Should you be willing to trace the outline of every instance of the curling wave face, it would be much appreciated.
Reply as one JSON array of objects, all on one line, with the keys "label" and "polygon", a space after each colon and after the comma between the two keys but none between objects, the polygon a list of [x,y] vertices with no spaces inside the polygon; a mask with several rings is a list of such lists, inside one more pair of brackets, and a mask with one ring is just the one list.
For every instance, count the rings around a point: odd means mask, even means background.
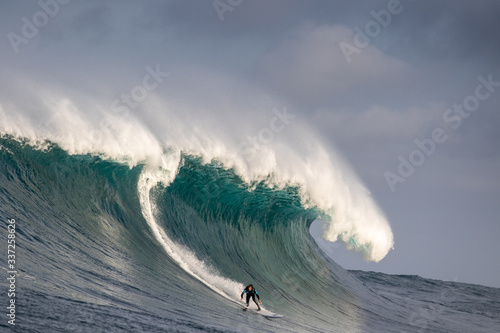
[{"label": "curling wave face", "polygon": [[[389,276],[378,273],[347,272],[322,253],[308,232],[311,222],[318,218],[326,219],[330,214],[317,206],[305,203],[303,189],[298,183],[277,184],[273,177],[247,182],[236,170],[215,159],[208,163],[200,157],[173,150],[163,152],[161,168],[142,163],[130,168],[130,159],[119,162],[90,154],[70,155],[58,145],[45,141],[32,146],[29,141],[3,136],[0,140],[0,213],[3,219],[15,218],[19,253],[18,276],[20,283],[17,291],[19,328],[28,331],[92,331],[96,329],[111,332],[130,331],[245,332],[249,330],[276,332],[419,332],[426,330],[441,332],[475,331],[492,333],[498,325],[499,289],[424,279],[412,276]],[[250,282],[256,285],[266,308],[286,317],[273,321],[241,311],[235,304],[243,287]],[[478,316],[477,306],[487,310]],[[7,324],[2,320],[0,326],[3,330]]]},{"label": "curling wave face", "polygon": [[[50,295],[132,310],[138,303],[153,313],[166,314],[160,311],[173,306],[180,311],[194,312],[194,316],[205,316],[214,302],[223,309],[231,307],[248,281],[259,281],[259,291],[265,301],[265,306],[290,318],[303,318],[303,323],[294,330],[313,331],[315,327],[321,332],[340,323],[356,332],[360,315],[352,294],[346,290],[347,273],[337,266],[334,273],[320,256],[308,231],[309,224],[323,213],[316,208],[305,208],[301,202],[300,189],[296,187],[272,188],[263,180],[249,185],[232,170],[217,162],[206,164],[198,157],[187,155],[172,156],[170,163],[179,165],[176,174],[164,170],[152,172],[145,164],[131,169],[126,165],[87,155],[69,155],[56,145],[46,142],[43,149],[4,136],[1,140],[2,188],[1,215],[18,216],[22,213],[23,226],[19,230],[24,252],[34,254],[24,266],[22,275],[31,290],[47,291]],[[313,315],[325,318],[320,325],[311,325],[306,318]],[[286,331],[290,322],[271,324]],[[312,299],[315,304],[314,310],[304,310]],[[186,299],[186,293],[197,295]],[[172,320],[178,317],[169,315]]]}]

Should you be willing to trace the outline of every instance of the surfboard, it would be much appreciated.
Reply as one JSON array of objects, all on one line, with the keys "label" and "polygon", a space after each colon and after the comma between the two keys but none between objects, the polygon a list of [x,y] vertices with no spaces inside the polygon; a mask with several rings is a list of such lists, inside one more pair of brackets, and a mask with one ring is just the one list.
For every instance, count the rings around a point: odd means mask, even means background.
[{"label": "surfboard", "polygon": [[243,311],[249,311],[263,316],[267,318],[283,318],[283,315],[277,314],[265,309],[265,308],[261,306],[261,310],[258,310],[256,306],[254,305],[250,305],[247,309],[246,304],[243,304],[242,307]]}]

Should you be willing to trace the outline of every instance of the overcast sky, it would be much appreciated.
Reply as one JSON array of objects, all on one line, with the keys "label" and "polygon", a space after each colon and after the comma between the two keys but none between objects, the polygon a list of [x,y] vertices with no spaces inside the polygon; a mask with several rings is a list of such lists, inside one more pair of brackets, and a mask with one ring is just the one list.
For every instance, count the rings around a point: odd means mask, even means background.
[{"label": "overcast sky", "polygon": [[[225,77],[241,86],[264,91],[296,113],[300,121],[313,128],[326,144],[340,151],[360,177],[390,221],[394,233],[395,247],[380,263],[364,263],[360,257],[333,245],[331,254],[344,268],[372,270],[398,274],[417,274],[424,277],[482,284],[500,287],[500,112],[500,1],[467,1],[284,1],[219,0],[215,1],[42,1],[0,1],[0,67],[0,104],[7,113],[11,104],[34,109],[25,82],[37,81],[73,94],[117,94],[128,89],[144,75],[146,66],[158,64],[174,78],[190,73],[192,81],[170,80],[159,93],[175,92],[181,95],[196,82],[198,88],[211,85],[210,77]],[[227,93],[211,87],[206,96],[223,99]]]}]

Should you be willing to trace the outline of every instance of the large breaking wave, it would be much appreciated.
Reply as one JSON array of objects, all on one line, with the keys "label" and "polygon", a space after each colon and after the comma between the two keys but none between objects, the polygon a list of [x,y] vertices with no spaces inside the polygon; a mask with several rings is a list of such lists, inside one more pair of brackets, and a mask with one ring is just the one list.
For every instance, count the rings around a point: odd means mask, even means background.
[{"label": "large breaking wave", "polygon": [[[37,258],[25,268],[25,277],[37,288],[53,290],[48,294],[129,308],[137,301],[155,313],[166,304],[151,296],[160,292],[155,288],[135,290],[136,284],[165,285],[178,310],[167,317],[174,321],[185,316],[193,306],[186,293],[204,294],[206,298],[219,297],[234,302],[247,282],[256,281],[266,301],[265,306],[303,323],[297,330],[320,331],[337,326],[355,332],[362,321],[356,299],[347,286],[352,283],[358,291],[361,285],[328,258],[322,257],[308,231],[310,224],[318,218],[329,224],[322,237],[329,241],[340,240],[368,260],[380,261],[393,246],[393,236],[387,220],[356,176],[335,152],[325,146],[290,110],[248,103],[235,119],[227,109],[200,110],[174,100],[164,100],[153,94],[143,103],[141,113],[118,113],[108,110],[106,103],[86,96],[55,94],[56,90],[29,84],[27,90],[31,103],[4,100],[0,107],[2,174],[2,214],[6,216],[22,215],[26,225],[19,233],[27,240],[24,247]],[[196,317],[204,318],[203,307],[211,308],[211,304],[197,303]],[[130,257],[143,259],[140,270]],[[195,280],[179,282],[175,279],[187,275]],[[144,281],[142,270],[151,271]],[[151,309],[150,302],[161,302]],[[164,268],[157,267],[167,260]],[[37,265],[45,259],[47,264]]]}]

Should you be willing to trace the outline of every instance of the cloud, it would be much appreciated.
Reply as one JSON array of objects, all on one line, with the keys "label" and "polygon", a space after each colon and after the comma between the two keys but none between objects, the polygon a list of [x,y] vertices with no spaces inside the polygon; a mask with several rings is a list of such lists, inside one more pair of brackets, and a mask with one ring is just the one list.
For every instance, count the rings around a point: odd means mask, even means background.
[{"label": "cloud", "polygon": [[435,105],[426,109],[412,107],[405,110],[398,110],[380,106],[373,106],[361,112],[356,112],[345,110],[336,112],[326,109],[319,110],[315,115],[313,120],[319,128],[323,128],[331,133],[339,141],[352,143],[381,142],[394,141],[392,142],[409,141],[417,138],[428,130],[442,125],[442,114],[445,106],[440,105]]},{"label": "cloud", "polygon": [[339,45],[343,42],[352,43],[355,33],[347,27],[326,25],[316,26],[309,24],[302,27],[293,37],[278,44],[256,62],[255,69],[258,80],[263,84],[296,101],[310,105],[320,105],[333,100],[337,97],[357,89],[363,89],[368,86],[377,87],[390,85],[404,76],[410,70],[402,61],[386,55],[374,47],[368,46],[359,53],[352,62],[348,63]]},{"label": "cloud", "polygon": [[496,33],[500,28],[500,2],[493,0],[487,0],[476,2],[465,0],[455,1],[438,1],[422,3],[423,2],[408,1],[406,5],[408,9],[402,15],[404,19],[396,21],[390,26],[394,28],[386,36],[386,42],[393,46],[392,52],[403,56],[410,62],[415,61],[419,63],[425,62],[427,67],[430,62],[442,65],[447,65],[451,62],[462,62],[462,67],[464,61],[491,68],[495,67],[500,51],[500,44]]}]

